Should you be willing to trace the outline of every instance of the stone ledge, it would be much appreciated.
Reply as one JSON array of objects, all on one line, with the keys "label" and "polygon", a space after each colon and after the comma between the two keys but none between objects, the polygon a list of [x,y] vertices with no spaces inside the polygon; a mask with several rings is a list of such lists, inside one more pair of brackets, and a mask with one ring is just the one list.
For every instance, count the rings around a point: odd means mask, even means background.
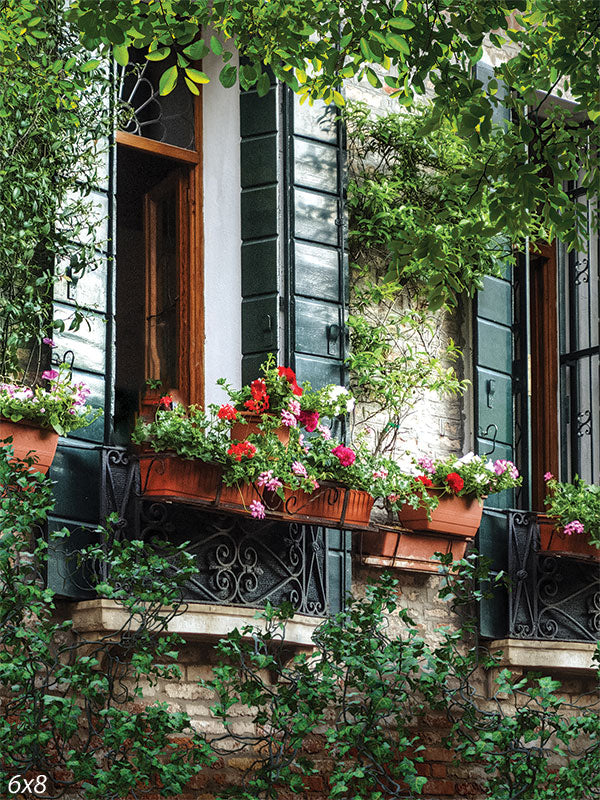
[{"label": "stone ledge", "polygon": [[[260,624],[260,620],[256,619],[257,609],[190,602],[183,613],[172,619],[167,629],[169,633],[176,633],[187,638],[219,639],[236,628],[251,624]],[[108,599],[95,599],[64,604],[64,617],[73,620],[73,628],[91,638],[98,638],[108,633],[122,630],[129,618],[129,614],[120,604]],[[300,614],[296,614],[287,624],[285,642],[303,647],[313,647],[312,635],[322,619]]]},{"label": "stone ledge", "polygon": [[566,673],[573,675],[593,676],[599,667],[593,662],[593,655],[596,650],[596,645],[592,643],[511,639],[500,639],[488,643],[488,647],[491,653],[502,649],[503,654],[497,668],[507,668],[515,670]]}]

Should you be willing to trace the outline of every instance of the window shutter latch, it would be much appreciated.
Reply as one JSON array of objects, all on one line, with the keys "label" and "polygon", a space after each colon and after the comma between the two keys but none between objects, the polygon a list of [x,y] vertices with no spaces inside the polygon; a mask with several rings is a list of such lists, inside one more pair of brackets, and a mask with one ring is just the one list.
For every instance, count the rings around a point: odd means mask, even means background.
[{"label": "window shutter latch", "polygon": [[344,334],[347,344],[349,336],[349,330],[346,325],[331,324],[326,327],[327,343],[327,349],[328,355],[337,356],[339,348],[338,344],[341,334]]},{"label": "window shutter latch", "polygon": [[495,386],[497,382],[493,379],[488,379],[486,382],[487,408],[494,409],[494,398],[496,390]]}]

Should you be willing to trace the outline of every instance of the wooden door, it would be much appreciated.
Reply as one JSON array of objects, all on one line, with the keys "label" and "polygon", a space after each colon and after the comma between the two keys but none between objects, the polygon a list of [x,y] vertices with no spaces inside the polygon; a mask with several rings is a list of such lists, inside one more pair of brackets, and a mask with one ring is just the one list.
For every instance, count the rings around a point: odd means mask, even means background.
[{"label": "wooden door", "polygon": [[161,391],[166,394],[180,391],[185,381],[182,364],[181,330],[182,320],[182,275],[186,257],[188,228],[185,224],[185,198],[187,186],[187,178],[184,172],[176,169],[145,195],[144,209],[145,219],[144,227],[146,251],[145,324],[145,378],[161,382]]}]

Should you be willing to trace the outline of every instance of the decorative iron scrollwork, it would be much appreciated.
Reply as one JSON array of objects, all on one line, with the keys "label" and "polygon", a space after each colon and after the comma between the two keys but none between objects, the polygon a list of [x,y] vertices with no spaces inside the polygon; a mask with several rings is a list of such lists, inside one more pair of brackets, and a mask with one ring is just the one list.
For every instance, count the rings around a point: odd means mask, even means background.
[{"label": "decorative iron scrollwork", "polygon": [[580,437],[591,435],[592,423],[591,410],[588,409],[577,414],[577,436]]},{"label": "decorative iron scrollwork", "polygon": [[138,59],[121,68],[118,77],[118,92],[117,125],[119,130],[188,149],[195,149],[194,113],[193,98],[189,92],[176,90],[169,95],[161,96],[159,92],[158,78],[165,64],[161,61],[161,70],[156,70],[156,62],[147,61],[144,55],[134,53]]},{"label": "decorative iron scrollwork", "polygon": [[536,514],[511,510],[508,514],[509,552],[509,574],[512,579],[509,596],[509,635],[517,638],[568,641],[595,641],[600,639],[600,563],[561,555],[542,554],[539,550],[539,526]]},{"label": "decorative iron scrollwork", "polygon": [[118,535],[139,537],[149,542],[167,541],[173,544],[189,543],[186,549],[193,555],[197,566],[196,574],[185,586],[185,600],[218,604],[260,607],[269,602],[277,606],[287,600],[299,613],[322,616],[328,613],[329,597],[327,532],[321,527],[273,520],[259,520],[246,516],[229,514],[225,511],[196,508],[180,503],[145,500],[141,497],[138,460],[130,456],[125,449],[116,447],[103,450],[103,514],[116,514],[119,520],[114,527]]},{"label": "decorative iron scrollwork", "polygon": [[589,262],[588,258],[583,258],[577,261],[573,264],[574,276],[574,281],[575,285],[580,285],[583,283],[589,283]]}]

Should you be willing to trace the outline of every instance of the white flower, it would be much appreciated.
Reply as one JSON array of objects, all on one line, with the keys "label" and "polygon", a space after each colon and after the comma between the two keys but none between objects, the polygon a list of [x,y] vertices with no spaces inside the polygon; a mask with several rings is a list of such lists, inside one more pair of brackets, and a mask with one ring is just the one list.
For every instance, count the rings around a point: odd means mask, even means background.
[{"label": "white flower", "polygon": [[349,394],[348,390],[344,386],[340,385],[330,385],[328,388],[328,392],[329,398],[332,402],[338,399],[341,395],[345,395]]},{"label": "white flower", "polygon": [[485,469],[495,474],[494,471],[494,463],[490,460],[488,460],[485,465]]},{"label": "white flower", "polygon": [[473,451],[471,451],[455,461],[455,466],[463,464],[468,464],[474,461],[479,463],[481,460],[480,456],[476,455]]},{"label": "white flower", "polygon": [[355,399],[352,397],[346,401],[346,409],[347,413],[351,413],[353,410],[355,406]]},{"label": "white flower", "polygon": [[483,473],[478,473],[473,476],[473,480],[481,484],[487,483],[489,480],[489,475],[487,475]]}]

